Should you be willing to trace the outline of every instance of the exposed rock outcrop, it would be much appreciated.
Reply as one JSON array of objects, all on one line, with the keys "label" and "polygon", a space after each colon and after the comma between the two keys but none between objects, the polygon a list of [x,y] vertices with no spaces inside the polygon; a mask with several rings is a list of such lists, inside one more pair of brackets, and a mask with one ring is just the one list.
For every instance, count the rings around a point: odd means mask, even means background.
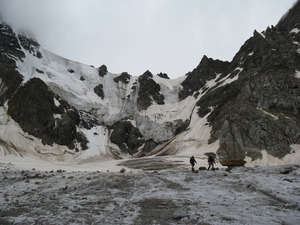
[{"label": "exposed rock outcrop", "polygon": [[42,58],[42,55],[39,49],[40,46],[38,42],[32,38],[29,38],[24,35],[24,34],[20,34],[19,33],[18,38],[20,41],[20,43],[24,49],[25,49],[30,53],[35,56],[39,58]]},{"label": "exposed rock outcrop", "polygon": [[137,102],[137,106],[139,110],[143,110],[147,109],[150,105],[152,105],[153,100],[158,104],[164,104],[164,97],[160,92],[160,85],[155,82],[152,78],[153,76],[151,72],[147,70],[144,74],[139,77],[138,81],[140,86],[139,87]]},{"label": "exposed rock outcrop", "polygon": [[99,67],[98,70],[99,76],[102,77],[106,75],[108,71],[106,65],[103,65]]},{"label": "exposed rock outcrop", "polygon": [[122,72],[120,76],[114,78],[113,80],[117,83],[120,81],[124,83],[125,84],[129,83],[130,79],[131,76],[126,72]]},{"label": "exposed rock outcrop", "polygon": [[179,93],[179,99],[182,100],[189,96],[193,95],[194,91],[199,91],[207,82],[208,81],[213,79],[216,78],[217,74],[224,72],[229,63],[218,60],[214,60],[211,58],[206,57],[208,56],[203,56],[203,57],[200,63],[193,71],[186,74],[186,78],[181,84],[183,88]]},{"label": "exposed rock outcrop", "polygon": [[[282,20],[277,27],[268,28],[264,33],[260,34],[255,31],[253,37],[246,41],[227,68],[226,75],[234,80],[229,84],[220,83],[216,87],[207,91],[197,104],[200,107],[198,111],[199,116],[203,117],[209,113],[208,120],[211,123],[213,130],[210,142],[220,140],[220,145],[218,155],[222,164],[227,165],[231,165],[244,164],[244,160],[246,156],[250,156],[253,160],[262,158],[261,150],[265,150],[271,155],[280,159],[291,152],[290,144],[300,144],[300,128],[299,123],[300,113],[300,80],[295,75],[296,71],[299,70],[299,46],[291,36],[285,34],[284,30],[279,27],[286,22]],[[289,26],[294,28],[299,27],[299,23],[292,24],[288,22]],[[284,19],[295,18],[288,15]]]},{"label": "exposed rock outcrop", "polygon": [[26,132],[41,139],[46,144],[51,145],[55,143],[68,146],[69,149],[74,149],[77,141],[82,143],[82,149],[86,149],[86,139],[82,133],[78,133],[76,128],[80,122],[80,116],[76,109],[69,106],[68,103],[56,96],[55,95],[44,82],[37,78],[33,78],[20,88],[8,102],[8,113],[22,128]]},{"label": "exposed rock outcrop", "polygon": [[158,73],[160,74],[156,74],[160,77],[166,79],[170,79],[168,75],[165,73]]},{"label": "exposed rock outcrop", "polygon": [[5,24],[0,23],[0,34],[1,32],[0,39],[0,107],[9,99],[10,99],[13,94],[22,82],[23,78],[16,69],[15,59],[23,60],[21,59],[25,57],[25,55],[23,52],[16,36],[11,27]]},{"label": "exposed rock outcrop", "polygon": [[129,121],[120,121],[115,124],[111,127],[113,130],[111,134],[110,139],[114,144],[118,145],[118,146],[123,153],[127,153],[131,155],[135,154],[138,150],[138,149],[144,142],[143,136],[141,134],[137,128],[132,125]]},{"label": "exposed rock outcrop", "polygon": [[104,85],[100,84],[98,85],[94,88],[94,92],[100,97],[103,99],[105,95],[104,96],[103,86]]}]

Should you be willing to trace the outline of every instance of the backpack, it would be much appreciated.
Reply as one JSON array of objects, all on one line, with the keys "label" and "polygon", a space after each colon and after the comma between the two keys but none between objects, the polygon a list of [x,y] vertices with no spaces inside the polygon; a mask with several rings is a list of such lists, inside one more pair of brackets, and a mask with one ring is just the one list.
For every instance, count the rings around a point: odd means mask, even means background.
[{"label": "backpack", "polygon": [[214,162],[214,160],[213,156],[209,156],[208,158],[208,162]]}]

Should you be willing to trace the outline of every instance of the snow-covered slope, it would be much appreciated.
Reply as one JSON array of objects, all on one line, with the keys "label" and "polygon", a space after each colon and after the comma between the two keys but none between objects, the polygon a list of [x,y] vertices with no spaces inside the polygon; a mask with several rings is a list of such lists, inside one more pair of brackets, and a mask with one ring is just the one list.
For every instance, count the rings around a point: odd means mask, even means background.
[{"label": "snow-covered slope", "polygon": [[0,154],[3,159],[11,155],[19,157],[29,156],[46,160],[76,163],[96,159],[128,158],[155,155],[203,156],[209,152],[215,153],[222,164],[227,166],[244,165],[273,165],[299,162],[300,147],[299,105],[300,83],[298,74],[300,70],[299,51],[300,36],[298,19],[294,16],[300,9],[299,1],[290,12],[279,23],[276,27],[272,27],[261,33],[255,31],[253,35],[241,48],[231,62],[224,62],[204,56],[199,65],[192,71],[180,78],[171,80],[164,74],[153,75],[148,71],[139,76],[132,76],[125,72],[120,74],[110,73],[104,65],[98,68],[63,58],[43,49],[36,40],[28,35],[15,32],[5,22],[0,23],[0,45],[1,49],[0,68]]},{"label": "snow-covered slope", "polygon": [[[83,113],[94,116],[98,120],[98,124],[92,126],[87,129],[81,125],[77,127],[78,131],[82,132],[88,140],[88,145],[85,151],[72,152],[72,154],[66,154],[68,148],[54,143],[50,145],[44,145],[41,140],[23,131],[21,127],[6,113],[8,108],[7,101],[1,108],[1,139],[6,144],[1,147],[2,156],[13,153],[17,155],[31,154],[37,156],[48,159],[53,157],[60,160],[86,159],[90,157],[103,156],[107,155],[111,157],[110,149],[118,149],[118,146],[110,142],[108,127],[121,120],[127,120],[135,126],[139,126],[140,131],[146,140],[153,139],[158,142],[167,140],[174,136],[173,128],[165,129],[165,123],[181,118],[188,119],[190,112],[182,109],[186,105],[178,101],[178,92],[180,89],[180,83],[185,77],[175,80],[171,80],[154,76],[153,81],[160,83],[161,91],[165,97],[165,104],[158,107],[155,104],[146,110],[139,111],[136,106],[137,98],[137,91],[132,90],[134,85],[139,90],[138,77],[130,76],[128,82],[116,81],[120,74],[112,74],[108,72],[104,76],[100,76],[99,72],[96,68],[66,59],[56,55],[44,49],[40,46],[35,46],[34,50],[39,53],[39,57],[34,54],[23,47],[19,35],[11,31],[13,35],[17,38],[20,50],[24,53],[23,57],[17,58],[3,52],[8,58],[14,60],[16,65],[16,69],[22,77],[21,87],[32,79],[37,78],[43,81],[50,89],[55,94],[67,102],[70,106]],[[100,85],[105,96],[98,96],[95,92],[95,87]],[[61,114],[52,114],[55,119],[61,119]],[[60,106],[58,99],[54,99],[55,105]]]}]

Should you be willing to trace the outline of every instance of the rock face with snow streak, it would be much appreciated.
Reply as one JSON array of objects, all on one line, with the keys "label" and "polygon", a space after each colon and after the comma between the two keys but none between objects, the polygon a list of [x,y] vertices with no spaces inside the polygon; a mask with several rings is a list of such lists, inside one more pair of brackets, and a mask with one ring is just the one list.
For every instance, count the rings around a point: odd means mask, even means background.
[{"label": "rock face with snow streak", "polygon": [[[300,153],[300,42],[299,1],[275,27],[268,28],[262,33],[254,32],[253,36],[245,42],[231,62],[224,62],[204,56],[198,66],[183,77],[171,81],[166,74],[153,75],[149,70],[139,76],[132,76],[125,72],[118,74],[111,74],[105,65],[96,68],[62,58],[43,49],[35,39],[15,32],[3,22],[0,23],[0,46],[1,50],[0,67],[0,153],[7,154],[9,148],[15,152],[27,152],[26,146],[21,144],[30,141],[33,147],[28,154],[39,155],[42,148],[45,156],[54,148],[60,160],[86,159],[90,157],[105,156],[121,158],[128,155],[138,157],[150,155],[191,154],[201,155],[208,151],[216,152],[221,163],[228,166],[243,165],[263,158],[266,151],[270,156],[281,159],[284,164],[286,156]],[[15,138],[13,132],[19,133]]]},{"label": "rock face with snow streak", "polygon": [[211,80],[215,79],[218,74],[226,72],[225,71],[225,70],[229,63],[218,60],[214,60],[205,56],[204,56],[201,61],[199,65],[191,72],[188,73],[186,78],[181,84],[183,88],[179,93],[179,97],[180,99],[184,99],[188,96],[195,94],[205,86],[209,80]]},{"label": "rock face with snow streak", "polygon": [[[228,85],[222,87],[214,90],[208,90],[206,94],[201,98],[197,104],[200,108],[198,112],[200,116],[204,116],[212,108],[214,109],[208,117],[208,121],[213,125],[211,141],[220,140],[220,145],[217,152],[221,162],[227,165],[230,160],[234,161],[238,160],[243,164],[243,160],[246,156],[250,157],[254,160],[262,157],[261,150],[266,150],[270,155],[281,158],[291,152],[290,144],[295,144],[300,142],[300,129],[299,125],[300,107],[300,80],[294,73],[300,69],[299,42],[299,36],[293,34],[293,32],[286,32],[278,26],[269,28],[261,34],[255,31],[253,37],[246,41],[232,61],[225,70],[229,78],[234,74],[238,74],[238,79]],[[295,21],[294,28],[299,29],[300,23]],[[299,3],[295,6],[299,8]]]},{"label": "rock face with snow streak", "polygon": [[22,128],[26,132],[41,139],[43,143],[51,145],[54,142],[61,145],[65,145],[71,149],[75,149],[75,143],[77,142],[81,144],[81,149],[86,149],[86,139],[76,128],[80,122],[80,116],[77,110],[69,106],[67,102],[61,99],[53,93],[43,81],[38,78],[31,78],[25,85],[21,86],[11,99],[8,102],[8,113]]},{"label": "rock face with snow streak", "polygon": [[0,40],[1,52],[0,65],[1,75],[0,80],[1,78],[0,91],[0,106],[2,106],[12,95],[18,87],[22,81],[22,76],[16,70],[16,66],[15,59],[21,60],[25,56],[23,52],[16,36],[11,28],[7,25],[0,23],[0,33],[1,31]]},{"label": "rock face with snow streak", "polygon": [[138,80],[140,86],[138,94],[137,102],[137,106],[139,110],[144,110],[148,108],[149,106],[153,104],[153,101],[157,103],[158,104],[164,104],[164,97],[160,92],[160,85],[155,82],[152,78],[153,76],[150,71],[146,71],[143,75],[140,76]]},{"label": "rock face with snow streak", "polygon": [[110,138],[112,142],[113,143],[117,144],[120,149],[125,153],[128,153],[132,155],[138,152],[138,148],[141,147],[144,142],[143,137],[137,128],[132,125],[129,121],[120,121],[115,124],[111,127],[113,131]]}]

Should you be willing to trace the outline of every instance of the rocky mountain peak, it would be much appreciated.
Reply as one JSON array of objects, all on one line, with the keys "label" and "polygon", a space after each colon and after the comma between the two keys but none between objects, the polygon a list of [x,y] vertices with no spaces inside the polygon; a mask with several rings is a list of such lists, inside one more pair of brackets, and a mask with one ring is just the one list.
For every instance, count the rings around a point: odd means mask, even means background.
[{"label": "rocky mountain peak", "polygon": [[158,73],[160,74],[156,74],[160,77],[166,79],[170,79],[168,75],[165,73]]},{"label": "rocky mountain peak", "polygon": [[153,74],[148,70],[144,72],[140,77],[145,78],[152,78],[153,76]]},{"label": "rocky mountain peak", "polygon": [[[277,28],[286,34],[289,35],[293,29],[298,28],[296,29],[300,29],[300,16],[299,18],[300,12],[300,1],[298,0],[294,5],[280,20],[276,26]],[[297,36],[299,41],[299,33]]]},{"label": "rocky mountain peak", "polygon": [[16,71],[16,67],[15,60],[19,60],[22,61],[25,56],[24,52],[23,52],[16,36],[14,32],[10,26],[2,22],[0,25],[0,56],[1,54],[0,61],[0,68],[1,74],[0,81],[1,79],[0,88],[0,106],[3,106],[4,104],[13,94],[22,81],[23,80],[22,76]]},{"label": "rocky mountain peak", "polygon": [[215,60],[204,55],[199,64],[193,71],[188,73],[186,78],[181,84],[183,88],[179,93],[179,99],[184,99],[189,96],[193,95],[194,93],[198,91],[210,80],[216,78],[217,74],[222,72],[226,70],[226,68],[229,64],[229,62],[224,62],[220,60]]},{"label": "rocky mountain peak", "polygon": [[35,56],[39,58],[42,58],[42,55],[40,51],[39,50],[40,45],[37,41],[32,38],[29,38],[23,34],[18,34],[18,38],[20,42],[20,43],[24,49],[25,49],[30,53]]},{"label": "rocky mountain peak", "polygon": [[[198,113],[200,117],[208,116],[208,120],[212,126],[212,131],[211,142],[218,140],[220,145],[217,152],[221,161],[225,165],[243,165],[245,157],[251,157],[253,160],[262,158],[262,150],[273,156],[281,158],[285,155],[291,153],[291,144],[300,144],[299,110],[300,82],[297,76],[300,64],[299,59],[299,44],[290,35],[281,31],[280,26],[272,27],[267,28],[262,34],[255,31],[252,37],[246,41],[227,68],[225,75],[234,81],[229,84],[225,84],[219,83],[218,88],[206,91],[203,97],[196,103],[199,107]],[[298,10],[294,9],[280,22],[283,24],[292,24],[287,21],[294,18],[292,13]],[[294,7],[299,7],[298,2]]]},{"label": "rocky mountain peak", "polygon": [[147,70],[145,73],[138,78],[139,86],[138,96],[137,101],[137,105],[139,110],[144,110],[148,108],[149,106],[153,104],[153,101],[157,103],[158,104],[164,104],[164,96],[160,92],[161,89],[159,84],[158,84],[153,80],[153,76],[151,72]]}]

